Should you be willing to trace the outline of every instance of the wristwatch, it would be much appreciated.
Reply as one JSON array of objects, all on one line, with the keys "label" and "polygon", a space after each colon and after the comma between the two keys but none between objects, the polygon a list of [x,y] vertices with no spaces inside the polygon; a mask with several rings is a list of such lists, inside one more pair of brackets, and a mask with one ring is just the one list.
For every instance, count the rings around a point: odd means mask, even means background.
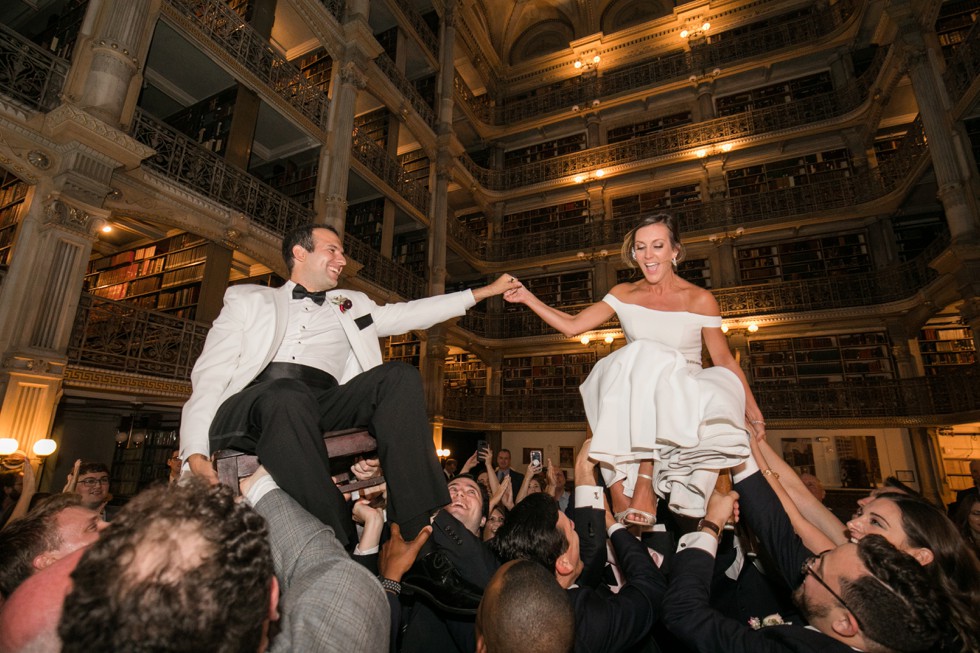
[{"label": "wristwatch", "polygon": [[698,521],[696,531],[701,532],[707,530],[712,532],[716,538],[720,538],[721,532],[721,528],[716,524],[703,518]]}]

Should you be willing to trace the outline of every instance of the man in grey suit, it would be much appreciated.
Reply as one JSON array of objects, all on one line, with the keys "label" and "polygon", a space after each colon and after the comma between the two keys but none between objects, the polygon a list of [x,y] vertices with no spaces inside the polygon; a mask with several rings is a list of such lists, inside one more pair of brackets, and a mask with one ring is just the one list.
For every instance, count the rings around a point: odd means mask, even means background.
[{"label": "man in grey suit", "polygon": [[378,441],[378,453],[390,491],[389,518],[400,524],[404,536],[411,540],[428,521],[429,514],[450,501],[431,437],[420,375],[414,367],[398,362],[383,363],[378,338],[429,327],[462,314],[477,302],[520,284],[506,273],[486,287],[406,302],[380,305],[361,292],[335,289],[346,261],[340,236],[330,226],[310,224],[295,228],[284,236],[282,250],[291,277],[281,289],[250,285],[233,286],[226,291],[223,309],[213,324],[191,376],[194,391],[182,410],[180,455],[191,472],[217,482],[208,457],[212,451],[229,448],[256,454],[278,484],[313,515],[332,528],[343,544],[351,549],[356,542],[348,507],[330,479],[329,460],[321,437],[324,431],[365,426]]},{"label": "man in grey suit", "polygon": [[[330,529],[304,511],[261,470],[241,486],[253,509],[236,500],[231,489],[195,481],[146,491],[127,504],[101,540],[82,557],[72,575],[73,589],[65,600],[59,631],[64,651],[128,652],[133,650],[178,652],[316,651],[320,652],[383,651],[388,647],[390,611],[379,581],[348,556]],[[269,644],[270,623],[277,619],[281,628]]]}]

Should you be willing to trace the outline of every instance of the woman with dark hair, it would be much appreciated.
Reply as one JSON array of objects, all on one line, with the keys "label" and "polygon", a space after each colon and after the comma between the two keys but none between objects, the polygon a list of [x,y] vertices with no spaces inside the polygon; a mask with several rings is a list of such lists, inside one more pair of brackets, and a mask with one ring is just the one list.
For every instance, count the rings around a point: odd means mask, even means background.
[{"label": "woman with dark hair", "polygon": [[964,540],[973,548],[974,552],[980,555],[980,495],[974,494],[967,494],[960,502],[955,517],[954,521]]},{"label": "woman with dark hair", "polygon": [[951,520],[938,507],[919,497],[885,491],[859,507],[847,526],[851,541],[858,541],[869,535],[881,535],[897,548],[913,557],[928,569],[948,599],[950,621],[960,638],[952,650],[980,651],[980,562],[971,547],[965,542]]},{"label": "woman with dark hair", "polygon": [[491,508],[490,513],[483,528],[482,537],[482,541],[488,541],[494,538],[498,529],[504,524],[509,511],[507,507],[501,504],[497,504]]},{"label": "woman with dark hair", "polygon": [[[681,514],[701,517],[719,470],[733,466],[749,455],[747,426],[759,436],[764,434],[764,419],[722,332],[719,306],[711,293],[679,277],[675,268],[684,256],[676,218],[662,213],[645,217],[626,235],[621,252],[625,265],[640,271],[641,279],[617,285],[600,301],[574,315],[549,307],[524,287],[505,292],[506,301],[525,304],[544,321],[569,337],[597,328],[616,314],[629,344],[598,361],[581,389],[592,437],[591,457],[598,461],[612,496],[617,519],[628,524],[650,525],[654,520],[656,494],[670,497],[670,508]],[[702,343],[706,346],[714,366],[702,370]]]}]

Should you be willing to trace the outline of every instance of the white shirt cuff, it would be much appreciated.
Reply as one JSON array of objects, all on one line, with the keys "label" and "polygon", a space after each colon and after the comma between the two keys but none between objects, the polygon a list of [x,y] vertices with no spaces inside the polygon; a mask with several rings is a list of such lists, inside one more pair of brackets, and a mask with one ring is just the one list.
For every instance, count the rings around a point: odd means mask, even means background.
[{"label": "white shirt cuff", "polygon": [[733,484],[741,481],[760,470],[754,457],[750,455],[745,461],[743,470],[732,475],[732,480]]},{"label": "white shirt cuff", "polygon": [[254,507],[267,493],[273,490],[278,489],[278,485],[270,475],[266,475],[259,479],[251,485],[249,489],[245,495],[245,499]]},{"label": "white shirt cuff", "polygon": [[601,486],[584,485],[575,487],[575,508],[581,508],[589,507],[595,509],[604,510],[603,494]]},{"label": "white shirt cuff", "polygon": [[621,523],[618,522],[611,525],[607,530],[607,534],[610,538],[613,534],[613,533],[619,530],[625,529],[625,526]]},{"label": "white shirt cuff", "polygon": [[713,557],[717,554],[718,540],[712,533],[701,531],[681,535],[678,544],[678,552],[688,548],[695,548],[700,549],[708,553]]},{"label": "white shirt cuff", "polygon": [[366,550],[361,550],[357,544],[354,550],[353,555],[359,555],[363,556],[375,554],[379,552],[381,546],[375,546],[370,548]]}]

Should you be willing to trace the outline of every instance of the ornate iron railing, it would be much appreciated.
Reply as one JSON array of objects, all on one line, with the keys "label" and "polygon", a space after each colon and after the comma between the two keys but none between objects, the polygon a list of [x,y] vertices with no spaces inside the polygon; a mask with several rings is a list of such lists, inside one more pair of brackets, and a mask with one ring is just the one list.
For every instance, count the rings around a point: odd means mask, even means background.
[{"label": "ornate iron railing", "polygon": [[295,225],[313,221],[313,213],[307,208],[243,171],[226,163],[221,157],[208,150],[195,141],[142,111],[137,111],[132,134],[136,140],[156,150],[156,154],[144,160],[143,165],[162,174],[171,182],[177,182],[212,199],[243,212],[256,224],[279,236]]},{"label": "ornate iron railing", "polygon": [[364,136],[355,127],[352,140],[352,153],[355,159],[366,167],[423,214],[427,216],[429,204],[429,195],[427,187],[410,178],[396,159],[390,155],[372,139]]},{"label": "ornate iron railing", "polygon": [[416,299],[425,296],[427,287],[425,280],[417,276],[399,264],[383,256],[361,241],[345,234],[344,245],[346,252],[350,257],[364,265],[359,274],[383,288],[391,291],[406,299]]},{"label": "ornate iron railing", "polygon": [[404,74],[398,70],[395,64],[383,51],[374,61],[382,71],[399,90],[403,96],[407,98],[416,111],[434,131],[436,124],[436,119],[434,111],[420,94],[412,82],[406,78]]},{"label": "ornate iron railing", "polygon": [[[767,420],[873,420],[878,421],[892,419],[898,424],[906,424],[938,417],[980,410],[980,368],[974,367],[963,372],[942,376],[919,377],[906,379],[850,381],[815,387],[811,386],[755,384],[753,392]],[[469,396],[446,394],[443,407],[445,418],[472,423],[521,423],[576,422],[585,420],[581,396],[578,392],[555,395]]]},{"label": "ornate iron railing", "polygon": [[865,99],[880,71],[887,54],[886,50],[878,52],[873,64],[861,76],[842,88],[796,101],[672,128],[618,143],[591,148],[581,152],[551,158],[498,171],[480,167],[464,152],[461,163],[477,182],[489,190],[506,190],[591,172],[602,168],[664,158],[685,150],[706,147],[723,142],[811,124],[843,115],[857,108]]},{"label": "ornate iron railing", "polygon": [[951,100],[955,103],[959,101],[967,90],[980,75],[980,22],[974,24],[962,42],[958,44],[947,62],[944,74],[944,81]]},{"label": "ornate iron railing", "polygon": [[263,82],[273,91],[320,129],[326,130],[329,104],[326,94],[308,82],[302,72],[272,47],[267,39],[262,37],[222,0],[167,0],[168,4],[193,26]]},{"label": "ornate iron railing", "polygon": [[493,106],[485,100],[472,101],[469,106],[482,121],[497,125],[512,124],[554,112],[569,110],[574,105],[583,106],[595,99],[605,98],[687,77],[752,57],[769,54],[816,40],[830,34],[846,22],[855,13],[855,0],[845,0],[805,15],[779,21],[766,27],[725,38],[724,33],[702,45],[692,45],[691,50],[664,55],[644,62],[606,71],[600,76],[589,74],[567,80],[550,88],[538,89],[532,97],[505,100]]},{"label": "ornate iron railing", "polygon": [[209,328],[206,324],[178,318],[162,313],[82,293],[67,352],[68,364],[73,364],[181,380],[189,379],[192,368],[201,351]]},{"label": "ornate iron railing", "polygon": [[320,0],[321,4],[335,17],[338,22],[342,23],[343,21],[346,8],[346,4],[345,0]]},{"label": "ornate iron railing", "polygon": [[24,38],[4,25],[0,24],[0,91],[9,98],[31,110],[49,111],[59,104],[59,97],[69,70],[69,62],[54,55]]},{"label": "ornate iron railing", "polygon": [[404,15],[407,19],[410,25],[428,50],[436,59],[439,56],[440,46],[438,38],[433,32],[420,13],[414,8],[410,2],[396,2],[397,7]]}]

